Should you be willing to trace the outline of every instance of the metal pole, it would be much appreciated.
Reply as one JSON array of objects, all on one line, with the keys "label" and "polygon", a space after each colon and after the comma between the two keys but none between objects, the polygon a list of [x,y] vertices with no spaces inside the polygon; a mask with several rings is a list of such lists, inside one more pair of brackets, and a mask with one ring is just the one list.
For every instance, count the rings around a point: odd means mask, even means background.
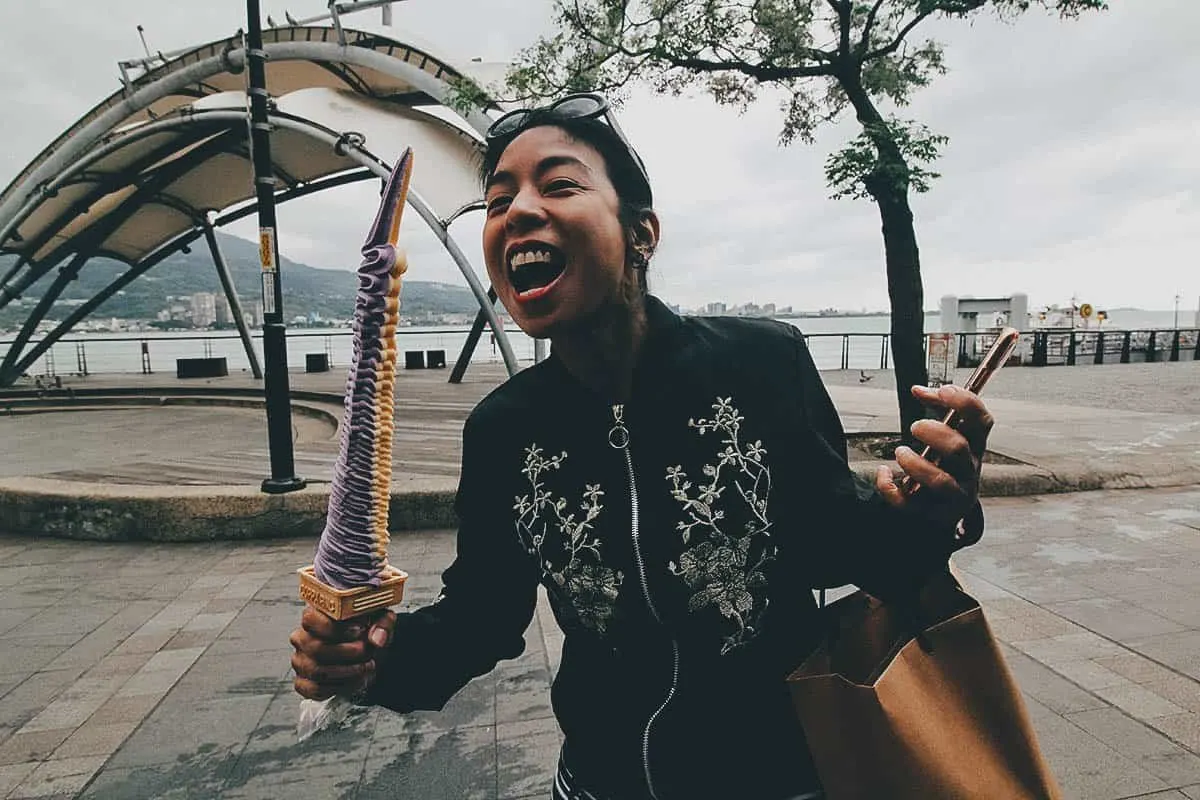
[{"label": "metal pole", "polygon": [[212,223],[206,218],[204,228],[204,234],[229,306],[244,347],[253,376],[257,380],[262,380],[263,374],[253,344],[250,333],[243,316],[243,310],[226,261],[217,241]]},{"label": "metal pole", "polygon": [[248,33],[246,50],[248,70],[253,170],[259,220],[259,243],[264,314],[263,333],[265,372],[264,386],[267,415],[271,476],[262,482],[262,491],[275,495],[304,488],[306,482],[295,475],[285,327],[283,317],[274,195],[275,186],[270,149],[270,130],[265,72],[266,53],[263,47],[259,0],[247,0]]},{"label": "metal pole", "polygon": [[[487,317],[481,309],[478,313],[450,376],[449,383],[456,384],[461,382],[484,328],[487,324]],[[489,288],[487,293],[490,300],[494,303],[497,298],[494,288]]]}]

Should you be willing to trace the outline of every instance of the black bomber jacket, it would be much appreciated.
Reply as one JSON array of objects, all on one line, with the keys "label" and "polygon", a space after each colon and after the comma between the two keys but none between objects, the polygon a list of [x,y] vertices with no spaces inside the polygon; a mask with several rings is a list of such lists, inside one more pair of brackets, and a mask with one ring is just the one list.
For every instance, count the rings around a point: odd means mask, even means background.
[{"label": "black bomber jacket", "polygon": [[880,594],[946,567],[953,532],[933,529],[914,513],[891,508],[848,467],[843,429],[800,333],[790,325],[765,320],[681,318],[650,296],[649,327],[627,403],[615,403],[583,387],[554,356],[515,375],[480,402],[465,424],[461,478],[456,503],[460,523],[455,560],[443,574],[443,590],[434,604],[399,616],[395,641],[404,656],[385,661],[368,701],[399,711],[440,708],[471,679],[522,653],[540,582],[565,635],[561,665],[553,684],[552,701],[575,773],[595,792],[618,799],[738,798],[780,800],[817,787],[802,731],[791,710],[784,679],[815,646],[820,631],[812,589],[853,584]]}]

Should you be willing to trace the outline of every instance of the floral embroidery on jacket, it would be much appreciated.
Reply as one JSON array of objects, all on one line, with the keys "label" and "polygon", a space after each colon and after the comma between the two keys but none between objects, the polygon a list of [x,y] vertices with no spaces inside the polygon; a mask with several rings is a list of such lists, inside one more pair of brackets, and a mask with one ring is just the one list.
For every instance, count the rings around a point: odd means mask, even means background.
[{"label": "floral embroidery on jacket", "polygon": [[[550,457],[545,456],[536,444],[526,448],[525,465],[522,471],[532,487],[532,493],[516,497],[514,509],[518,515],[516,528],[529,554],[537,558],[542,572],[553,584],[548,587],[567,608],[573,609],[581,624],[598,633],[604,633],[610,621],[623,575],[604,564],[599,539],[594,532],[594,524],[603,509],[601,499],[604,494],[599,484],[587,484],[579,507],[582,517],[575,513],[566,513],[569,505],[567,499],[555,497],[546,487],[542,477],[547,471],[560,469],[567,456],[566,452]],[[547,540],[548,534],[555,530],[559,532],[552,545]],[[562,547],[561,557],[551,550]]]},{"label": "floral embroidery on jacket", "polygon": [[752,639],[767,602],[765,568],[776,556],[776,548],[770,537],[771,522],[767,516],[771,477],[763,458],[768,454],[761,441],[741,442],[742,417],[729,398],[717,398],[712,419],[691,419],[687,424],[702,436],[717,432],[723,436],[715,462],[702,466],[703,480],[693,484],[682,466],[669,467],[666,475],[673,497],[681,504],[687,517],[676,525],[687,548],[670,567],[672,573],[682,578],[692,593],[687,606],[692,613],[711,608],[732,623],[732,630],[725,636],[721,651],[723,655]]}]

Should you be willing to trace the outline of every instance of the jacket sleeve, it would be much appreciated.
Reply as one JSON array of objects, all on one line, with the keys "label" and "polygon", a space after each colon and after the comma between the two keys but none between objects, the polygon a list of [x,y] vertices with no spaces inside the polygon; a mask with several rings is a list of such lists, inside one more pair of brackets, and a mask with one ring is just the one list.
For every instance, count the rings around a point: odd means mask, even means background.
[{"label": "jacket sleeve", "polygon": [[[808,532],[809,547],[805,548],[813,589],[853,584],[883,598],[916,587],[932,574],[947,570],[949,556],[962,545],[956,541],[956,526],[939,527],[914,508],[898,509],[888,505],[869,480],[858,475],[849,467],[845,436],[841,420],[799,331],[794,334],[798,385],[797,432],[801,440],[796,454],[803,462],[798,473],[805,487],[801,515]],[[970,524],[982,528],[982,510],[978,503],[968,516]]]},{"label": "jacket sleeve", "polygon": [[500,660],[515,658],[524,651],[524,632],[532,620],[539,577],[531,559],[526,555],[511,524],[511,499],[506,503],[495,474],[489,474],[489,444],[486,432],[473,414],[464,428],[462,467],[455,507],[460,522],[455,559],[442,575],[442,591],[432,604],[398,616],[393,643],[365,700],[403,713],[414,710],[440,710],[451,697],[474,678],[490,671]]}]

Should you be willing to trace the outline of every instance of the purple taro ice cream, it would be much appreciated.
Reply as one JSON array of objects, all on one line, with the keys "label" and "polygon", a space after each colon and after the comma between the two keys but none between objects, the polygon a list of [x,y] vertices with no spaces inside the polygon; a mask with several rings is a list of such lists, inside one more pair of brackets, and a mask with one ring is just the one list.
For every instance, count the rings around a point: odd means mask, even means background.
[{"label": "purple taro ice cream", "polygon": [[347,380],[339,451],[334,471],[326,521],[313,564],[314,576],[325,585],[339,590],[379,586],[388,571],[388,520],[393,428],[393,415],[397,349],[395,340],[402,278],[408,263],[396,244],[412,170],[412,150],[407,148],[396,164],[387,183],[375,222],[363,247],[355,309],[352,364]]}]

